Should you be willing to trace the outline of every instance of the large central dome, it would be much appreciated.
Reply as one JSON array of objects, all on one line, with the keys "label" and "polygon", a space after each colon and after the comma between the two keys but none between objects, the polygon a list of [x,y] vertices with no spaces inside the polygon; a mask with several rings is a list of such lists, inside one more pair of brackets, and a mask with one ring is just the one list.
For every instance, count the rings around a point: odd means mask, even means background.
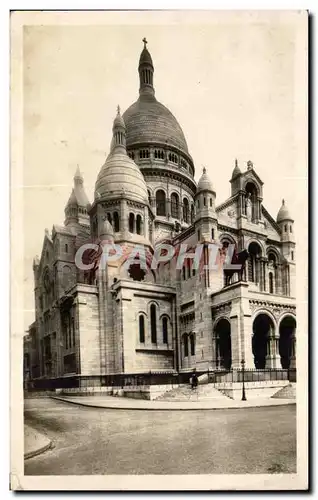
[{"label": "large central dome", "polygon": [[188,147],[182,130],[174,115],[164,105],[157,101],[154,95],[145,94],[141,94],[138,100],[127,109],[123,115],[126,127],[126,139],[128,148],[138,143],[153,143],[166,144],[175,147],[188,154]]},{"label": "large central dome", "polygon": [[128,148],[144,143],[155,144],[174,147],[189,156],[187,144],[182,130],[178,122],[174,116],[164,105],[157,101],[154,90],[153,81],[154,68],[151,56],[146,47],[146,41],[144,38],[144,48],[141,54],[138,68],[140,80],[139,99],[127,109],[123,115],[126,127],[126,143]]}]

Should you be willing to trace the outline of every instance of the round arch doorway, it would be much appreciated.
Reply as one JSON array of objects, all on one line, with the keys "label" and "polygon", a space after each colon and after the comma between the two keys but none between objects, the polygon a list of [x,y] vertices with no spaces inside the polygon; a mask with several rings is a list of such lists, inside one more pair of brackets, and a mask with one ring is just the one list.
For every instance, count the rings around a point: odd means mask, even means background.
[{"label": "round arch doorway", "polygon": [[274,325],[273,321],[270,316],[265,313],[261,313],[254,319],[253,323],[253,327],[252,348],[254,359],[254,364],[256,369],[265,369],[266,365],[266,361],[268,341],[271,332],[274,331]]},{"label": "round arch doorway", "polygon": [[283,369],[288,369],[290,368],[292,358],[296,359],[295,358],[295,343],[296,323],[296,319],[292,316],[288,315],[283,318],[280,323],[279,328],[279,352],[281,359],[281,365]]},{"label": "round arch doorway", "polygon": [[214,329],[216,342],[216,365],[218,369],[230,370],[232,363],[231,340],[231,328],[230,321],[224,318],[218,321]]}]

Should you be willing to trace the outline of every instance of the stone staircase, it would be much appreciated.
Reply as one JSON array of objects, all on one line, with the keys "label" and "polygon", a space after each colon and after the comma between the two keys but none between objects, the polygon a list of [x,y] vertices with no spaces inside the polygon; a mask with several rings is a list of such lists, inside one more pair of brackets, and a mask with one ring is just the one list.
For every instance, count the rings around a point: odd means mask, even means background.
[{"label": "stone staircase", "polygon": [[222,400],[227,400],[231,398],[229,398],[218,390],[211,384],[198,385],[196,389],[192,390],[190,383],[186,385],[182,385],[167,392],[155,399],[158,401],[199,401]]},{"label": "stone staircase", "polygon": [[291,383],[277,391],[272,397],[271,395],[272,398],[279,399],[291,399],[296,400],[296,385],[295,383]]}]

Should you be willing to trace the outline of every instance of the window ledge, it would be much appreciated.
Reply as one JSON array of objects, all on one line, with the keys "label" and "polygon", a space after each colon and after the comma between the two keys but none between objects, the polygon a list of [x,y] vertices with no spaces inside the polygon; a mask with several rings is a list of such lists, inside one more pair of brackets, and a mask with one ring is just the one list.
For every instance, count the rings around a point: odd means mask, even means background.
[{"label": "window ledge", "polygon": [[138,352],[173,352],[174,350],[174,349],[162,346],[157,346],[153,345],[155,346],[139,346],[135,349],[137,353]]}]

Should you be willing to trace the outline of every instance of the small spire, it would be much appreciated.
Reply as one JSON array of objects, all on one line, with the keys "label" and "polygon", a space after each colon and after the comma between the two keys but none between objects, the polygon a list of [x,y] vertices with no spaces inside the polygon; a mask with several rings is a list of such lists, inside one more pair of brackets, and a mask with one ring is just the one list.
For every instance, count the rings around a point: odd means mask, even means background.
[{"label": "small spire", "polygon": [[285,205],[285,201],[286,200],[282,199],[282,205]]},{"label": "small spire", "polygon": [[236,157],[235,160],[235,168],[238,168],[238,161]]},{"label": "small spire", "polygon": [[80,171],[79,165],[77,163],[76,173],[75,171],[74,180],[74,184],[81,183],[83,183],[83,177]]},{"label": "small spire", "polygon": [[146,48],[147,43],[148,43],[146,39],[146,38],[145,36],[142,40],[144,44],[144,48]]},{"label": "small spire", "polygon": [[206,168],[207,167],[203,166],[203,174],[206,174]]},{"label": "small spire", "polygon": [[117,114],[114,120],[113,125],[113,136],[112,141],[111,148],[112,152],[116,147],[126,148],[126,129],[124,120],[120,113],[120,107],[118,104],[117,109]]}]

